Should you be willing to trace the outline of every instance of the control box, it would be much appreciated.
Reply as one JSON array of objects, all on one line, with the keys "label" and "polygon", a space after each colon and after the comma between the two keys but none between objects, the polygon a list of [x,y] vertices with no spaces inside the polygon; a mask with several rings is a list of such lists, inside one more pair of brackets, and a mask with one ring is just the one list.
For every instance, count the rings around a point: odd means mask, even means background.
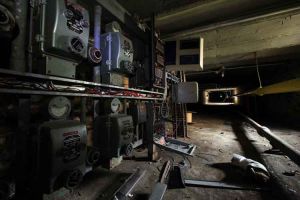
[{"label": "control box", "polygon": [[81,60],[87,58],[88,52],[88,44],[90,28],[89,16],[89,12],[75,1],[67,0],[51,0],[42,5],[42,8],[40,16],[40,27],[38,33],[35,37],[36,41],[40,43],[40,49],[42,56],[42,60],[37,65],[38,68],[42,66],[44,68],[37,71],[44,74],[71,78],[75,78],[76,71],[76,67]]},{"label": "control box", "polygon": [[101,41],[102,59],[102,63],[101,68],[107,72],[113,71],[121,73],[130,74],[132,74],[134,69],[132,64],[133,60],[133,46],[132,41],[119,32],[110,32],[105,34],[101,35]]},{"label": "control box", "polygon": [[131,116],[123,114],[113,114],[111,115],[97,116],[95,123],[96,125],[94,133],[94,146],[98,148],[100,152],[100,154],[108,158],[118,157],[122,155],[126,155],[130,154],[133,149],[132,144],[134,132],[133,127],[133,120]]},{"label": "control box", "polygon": [[46,52],[54,55],[61,56],[76,60],[87,57],[88,46],[89,32],[90,29],[89,14],[87,10],[78,4],[73,1],[67,0],[52,0],[46,3],[45,7],[44,42],[44,47]]},{"label": "control box", "polygon": [[40,143],[39,160],[40,165],[39,174],[41,185],[45,193],[50,193],[61,187],[65,187],[71,189],[79,185],[85,172],[85,164],[87,153],[87,133],[86,126],[77,121],[65,120],[48,121],[41,125],[39,136]]},{"label": "control box", "polygon": [[135,125],[147,122],[147,117],[146,104],[144,102],[140,102],[138,103],[131,103],[129,107],[129,114],[133,117],[133,121]]}]

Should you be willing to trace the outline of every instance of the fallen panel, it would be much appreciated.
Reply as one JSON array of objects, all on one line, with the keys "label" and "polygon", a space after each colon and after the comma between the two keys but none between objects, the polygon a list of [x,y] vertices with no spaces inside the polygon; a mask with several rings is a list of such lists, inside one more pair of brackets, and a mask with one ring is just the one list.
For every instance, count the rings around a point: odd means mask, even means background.
[{"label": "fallen panel", "polygon": [[183,142],[173,139],[160,136],[161,137],[154,137],[154,144],[155,144],[161,148],[167,150],[167,151],[171,151],[176,153],[185,155],[189,156],[193,156],[193,153],[196,148],[196,145]]}]

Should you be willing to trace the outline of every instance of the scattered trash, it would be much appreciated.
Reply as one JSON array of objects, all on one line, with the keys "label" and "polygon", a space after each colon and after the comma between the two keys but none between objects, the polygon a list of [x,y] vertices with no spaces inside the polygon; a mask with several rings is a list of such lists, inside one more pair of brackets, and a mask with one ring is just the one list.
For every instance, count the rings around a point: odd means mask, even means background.
[{"label": "scattered trash", "polygon": [[166,142],[164,137],[160,137],[157,141],[157,137],[155,141],[157,144],[163,145],[166,145]]},{"label": "scattered trash", "polygon": [[218,149],[219,152],[223,153],[223,150],[222,149]]},{"label": "scattered trash", "polygon": [[180,166],[176,166],[175,164],[170,172],[168,184],[168,188],[173,189],[181,188],[185,188],[184,180],[182,176],[182,168]]},{"label": "scattered trash", "polygon": [[295,176],[296,174],[300,174],[300,172],[298,170],[295,170],[291,171],[287,171],[283,172],[283,175],[290,176]]},{"label": "scattered trash", "polygon": [[130,198],[134,197],[133,196],[133,194],[129,193],[128,196]]},{"label": "scattered trash", "polygon": [[253,160],[237,154],[233,154],[233,157],[231,161],[232,164],[241,168],[248,172],[252,175],[258,180],[263,182],[267,182],[270,178],[270,175],[268,171],[264,165],[258,162]]},{"label": "scattered trash", "polygon": [[246,190],[251,190],[255,191],[259,190],[268,190],[265,188],[263,188],[250,185],[242,185],[230,183],[228,183],[220,181],[213,181],[199,180],[185,179],[182,174],[182,168],[179,166],[174,166],[172,170],[170,171],[170,175],[168,188],[173,189],[180,188],[184,188],[188,186],[195,187],[205,187],[216,188],[227,189]]},{"label": "scattered trash", "polygon": [[219,133],[222,135],[225,133],[223,132]]},{"label": "scattered trash", "polygon": [[169,175],[170,167],[171,169],[171,163],[172,162],[168,161],[164,164],[163,170],[161,172],[159,182],[155,185],[151,194],[149,198],[149,200],[162,200],[164,195],[167,188],[167,184],[165,184],[165,182]]},{"label": "scattered trash", "polygon": [[183,181],[186,186],[198,186],[214,188],[228,189],[245,190],[259,191],[264,190],[268,190],[260,187],[259,187],[243,185],[240,185],[229,183],[224,182],[220,181],[215,181],[197,180],[193,180],[187,179]]},{"label": "scattered trash", "polygon": [[146,171],[144,170],[137,169],[134,173],[130,175],[130,176],[119,189],[115,192],[114,197],[113,199],[117,200],[126,199],[126,198],[131,196],[132,195],[131,192],[133,189],[144,175],[145,175]]},{"label": "scattered trash", "polygon": [[174,152],[180,154],[191,156],[193,156],[194,151],[196,148],[196,146],[195,145],[179,141],[174,139],[168,138],[161,136],[154,136],[153,140],[156,145],[165,150]]},{"label": "scattered trash", "polygon": [[188,165],[186,162],[186,160],[183,160],[179,162],[179,165],[182,167],[187,167]]}]

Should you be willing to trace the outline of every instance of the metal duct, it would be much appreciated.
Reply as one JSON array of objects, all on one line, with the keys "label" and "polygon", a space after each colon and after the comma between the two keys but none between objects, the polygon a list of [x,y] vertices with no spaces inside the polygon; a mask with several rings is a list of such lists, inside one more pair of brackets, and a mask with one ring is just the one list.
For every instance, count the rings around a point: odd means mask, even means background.
[{"label": "metal duct", "polygon": [[27,0],[15,0],[15,7],[14,9],[16,21],[19,27],[19,34],[16,39],[12,42],[12,51],[10,61],[10,66],[13,70],[25,72],[26,70],[26,61],[25,50],[27,31],[26,33],[27,27],[27,16],[29,1]]}]

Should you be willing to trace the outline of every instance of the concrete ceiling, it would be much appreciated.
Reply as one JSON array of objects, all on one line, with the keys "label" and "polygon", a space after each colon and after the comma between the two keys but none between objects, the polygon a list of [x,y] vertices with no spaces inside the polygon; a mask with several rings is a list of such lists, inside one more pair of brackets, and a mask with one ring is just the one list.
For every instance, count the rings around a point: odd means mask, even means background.
[{"label": "concrete ceiling", "polygon": [[167,10],[171,10],[175,8],[181,7],[192,3],[199,2],[206,2],[210,0],[116,0],[125,7],[129,12],[137,14],[143,18],[147,18],[150,16],[154,13],[159,13],[163,12]]},{"label": "concrete ceiling", "polygon": [[[149,18],[153,12],[156,13],[156,26],[164,40],[174,40],[180,38],[192,38],[201,36],[205,40],[204,51],[204,70],[216,69],[222,66],[235,66],[249,64],[255,64],[257,59],[261,62],[276,62],[297,59],[299,54],[295,53],[300,51],[300,38],[298,29],[300,16],[300,0],[184,0],[117,0],[131,13],[135,13],[144,18]],[[228,22],[237,21],[245,18],[250,19],[250,16],[263,16],[260,20],[249,21],[245,23],[207,30],[203,28]],[[296,11],[290,11],[284,14],[275,15],[272,17],[263,17],[270,13],[276,13],[279,11],[292,9],[296,8]],[[181,34],[182,33],[195,34],[186,37]]]},{"label": "concrete ceiling", "polygon": [[144,18],[148,18],[152,13],[156,13],[157,16],[156,21],[156,25],[162,35],[184,30],[192,28],[222,21],[232,19],[262,11],[272,9],[296,2],[300,2],[297,0],[228,0],[158,0],[118,0],[130,13],[135,13]]}]

